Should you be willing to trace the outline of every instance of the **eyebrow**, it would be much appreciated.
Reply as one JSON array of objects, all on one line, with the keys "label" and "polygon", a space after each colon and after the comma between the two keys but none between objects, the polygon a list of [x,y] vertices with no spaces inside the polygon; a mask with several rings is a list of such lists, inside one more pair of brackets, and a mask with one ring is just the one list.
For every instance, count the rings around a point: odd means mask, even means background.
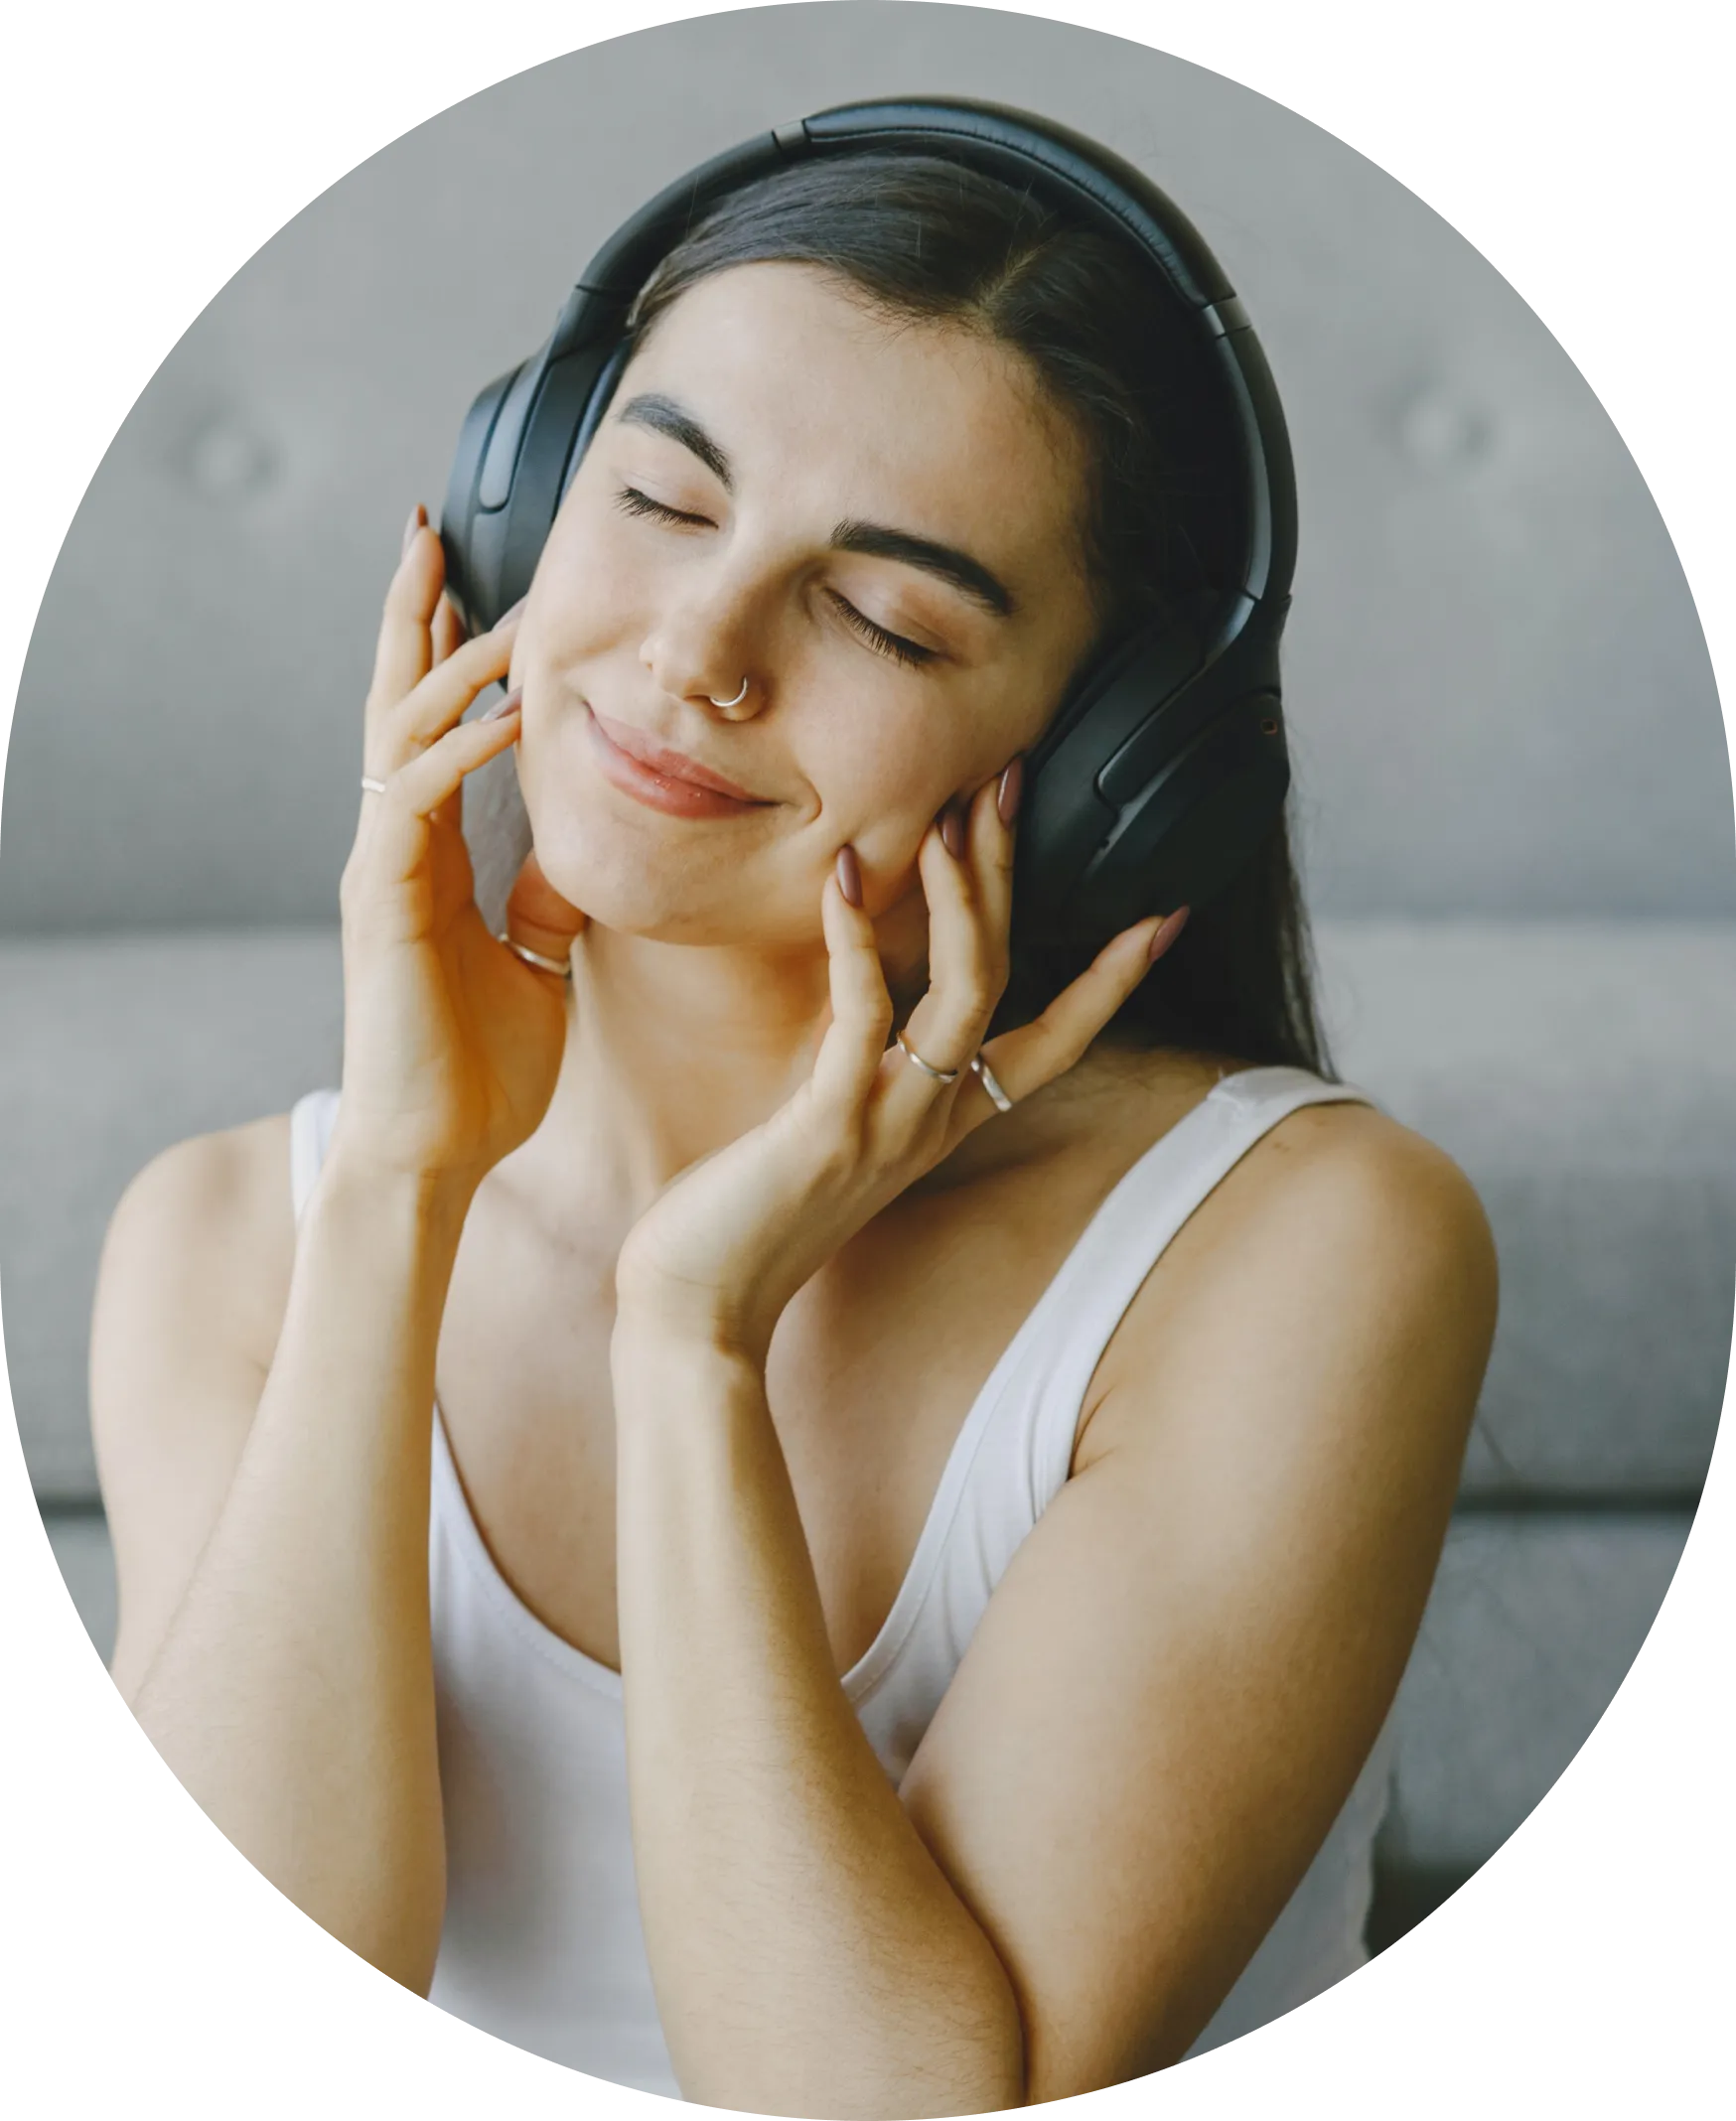
[{"label": "eyebrow", "polygon": [[642,426],[669,438],[691,452],[716,477],[727,493],[735,491],[731,461],[698,422],[674,401],[658,393],[645,393],[632,398],[619,415],[621,423]]},{"label": "eyebrow", "polygon": [[1016,606],[1011,592],[987,567],[964,551],[891,527],[847,519],[837,525],[830,540],[834,549],[893,560],[926,571],[949,584],[998,618],[1010,617]]},{"label": "eyebrow", "polygon": [[[1017,607],[1012,593],[992,571],[964,550],[892,527],[848,518],[836,525],[830,541],[833,549],[894,561],[917,568],[941,580],[996,617],[1009,618]],[[726,493],[734,493],[734,473],[729,457],[694,418],[674,401],[659,393],[642,393],[628,402],[619,415],[621,423],[641,426],[670,439],[689,451],[715,476]]]}]

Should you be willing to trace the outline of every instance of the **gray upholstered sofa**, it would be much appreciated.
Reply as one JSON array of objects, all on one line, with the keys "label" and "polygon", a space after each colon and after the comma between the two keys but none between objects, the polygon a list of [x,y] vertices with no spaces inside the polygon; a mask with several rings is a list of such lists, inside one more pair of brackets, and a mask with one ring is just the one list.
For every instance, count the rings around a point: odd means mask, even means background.
[{"label": "gray upholstered sofa", "polygon": [[1424,208],[1332,139],[1214,76],[1134,48],[1015,16],[842,6],[706,18],[564,61],[460,106],[318,201],[217,298],[143,395],[92,486],[45,604],[14,734],[0,849],[0,1287],[11,1379],[29,1467],[70,1587],[99,1644],[112,1630],[112,1585],[84,1415],[84,1339],[97,1242],[124,1180],[164,1143],[274,1108],[336,1074],[340,1018],[334,888],[354,810],[355,718],[378,594],[410,499],[438,500],[449,439],[473,389],[528,351],[588,247],[682,161],[794,111],[916,83],[1044,107],[1148,163],[1225,254],[1267,344],[1294,425],[1307,531],[1288,660],[1300,827],[1341,1069],[1459,1158],[1488,1203],[1503,1260],[1503,1315],[1458,1515],[1404,1691],[1394,1802],[1383,1842],[1376,1941],[1405,1926],[1493,1852],[1561,1771],[1608,1702],[1658,1609],[1690,1522],[1724,1391],[1736,1267],[1736,907],[1728,762],[1693,608],[1643,484],[1580,378],[1518,297]]}]

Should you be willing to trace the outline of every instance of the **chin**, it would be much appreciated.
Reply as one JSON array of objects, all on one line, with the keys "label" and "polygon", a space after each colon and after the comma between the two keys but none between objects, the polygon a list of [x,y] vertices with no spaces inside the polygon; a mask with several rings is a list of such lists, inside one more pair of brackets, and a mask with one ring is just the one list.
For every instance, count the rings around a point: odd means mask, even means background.
[{"label": "chin", "polygon": [[519,785],[539,865],[552,887],[592,919],[610,927],[654,932],[675,921],[693,898],[691,867],[654,817],[624,819],[596,788],[574,783],[573,777],[530,770],[535,763],[526,745],[519,756]]},{"label": "chin", "polygon": [[792,878],[790,858],[770,846],[747,852],[737,837],[709,838],[709,827],[690,825],[649,809],[626,816],[600,791],[559,778],[540,787],[528,774],[519,782],[539,867],[556,892],[602,927],[658,941],[800,951],[826,944],[819,901],[825,878],[816,875],[807,886]]},{"label": "chin", "polygon": [[660,934],[680,926],[695,909],[692,883],[673,871],[673,865],[645,858],[649,850],[622,845],[620,835],[594,829],[569,814],[556,820],[532,819],[533,842],[542,872],[558,893],[600,924],[629,931]]}]

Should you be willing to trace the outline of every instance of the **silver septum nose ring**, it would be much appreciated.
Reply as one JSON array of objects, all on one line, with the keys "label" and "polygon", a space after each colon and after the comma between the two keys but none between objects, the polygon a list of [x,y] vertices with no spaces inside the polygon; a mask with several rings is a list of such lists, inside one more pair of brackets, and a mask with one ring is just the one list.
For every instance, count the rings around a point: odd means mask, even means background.
[{"label": "silver septum nose ring", "polygon": [[712,705],[721,709],[728,709],[740,704],[746,697],[749,688],[750,678],[744,674],[740,690],[732,699],[720,700],[711,695],[707,696]]}]

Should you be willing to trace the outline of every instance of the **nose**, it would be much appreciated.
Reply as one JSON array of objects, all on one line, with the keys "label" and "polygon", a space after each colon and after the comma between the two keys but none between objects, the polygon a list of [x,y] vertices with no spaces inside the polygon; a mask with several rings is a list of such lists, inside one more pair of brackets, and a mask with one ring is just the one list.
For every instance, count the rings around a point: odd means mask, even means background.
[{"label": "nose", "polygon": [[768,701],[765,674],[756,668],[746,596],[720,583],[709,596],[695,596],[662,611],[642,643],[639,657],[660,691],[733,722],[747,719],[761,712]]}]

